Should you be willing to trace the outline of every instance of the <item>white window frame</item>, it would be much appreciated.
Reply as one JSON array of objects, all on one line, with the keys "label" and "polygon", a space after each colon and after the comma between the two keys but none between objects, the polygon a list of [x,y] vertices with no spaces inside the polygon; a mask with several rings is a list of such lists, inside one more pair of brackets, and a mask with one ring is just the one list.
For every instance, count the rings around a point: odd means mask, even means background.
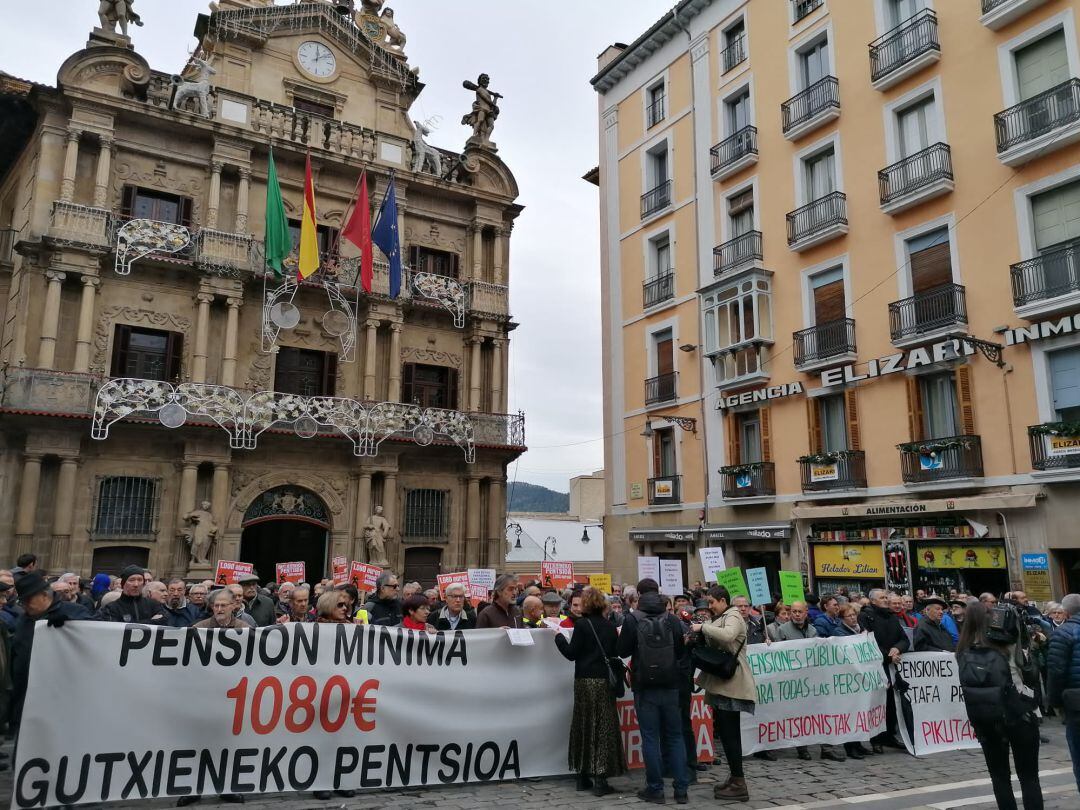
[{"label": "white window frame", "polygon": [[658,371],[658,359],[656,351],[656,337],[667,330],[671,332],[673,344],[673,370],[678,374],[678,353],[679,339],[678,332],[679,318],[670,318],[665,320],[649,325],[645,333],[645,352],[647,360],[647,378],[657,377]]},{"label": "white window frame", "polygon": [[1053,175],[1041,178],[1033,182],[1018,188],[1014,192],[1014,203],[1016,211],[1017,231],[1021,261],[1032,258],[1037,255],[1032,207],[1032,198],[1039,194],[1080,180],[1080,164],[1075,164]]},{"label": "white window frame", "polygon": [[[642,132],[647,134],[652,130],[662,125],[663,121],[668,121],[671,115],[670,98],[670,79],[669,70],[665,70],[643,85],[642,91]],[[651,98],[652,92],[662,85],[665,102],[665,115],[661,120],[650,126],[648,116],[648,111],[652,102]]]},{"label": "white window frame", "polygon": [[[725,282],[716,284],[706,293],[702,293],[702,342],[704,350],[703,354],[710,357],[721,352],[736,350],[756,342],[772,345],[776,339],[776,318],[773,297],[775,292],[773,279],[761,270],[744,274]],[[764,296],[769,299],[770,327],[771,336],[766,337],[761,334],[759,328],[753,338],[744,338],[737,342],[711,348],[707,344],[707,333],[704,316],[710,310],[715,311],[731,302],[748,295],[755,297]],[[736,295],[722,302],[716,302],[709,306],[705,305],[705,299],[730,288],[736,288]],[[756,328],[760,326],[760,311],[755,300],[755,315],[754,320]],[[748,282],[754,284],[750,292],[742,292],[737,289]],[[760,291],[757,287],[759,281],[766,281],[770,288],[766,291]],[[719,339],[719,328],[716,333]]]},{"label": "white window frame", "polygon": [[[743,10],[726,19],[717,29],[718,34],[717,65],[719,74],[718,81],[722,84],[729,82],[743,74],[749,67],[751,52],[750,48],[749,21],[749,15]],[[744,32],[744,48],[746,55],[745,61],[728,72],[725,72],[721,54],[728,47],[727,32],[741,21]]]},{"label": "white window frame", "polygon": [[[657,147],[663,144],[667,154],[668,180],[672,182],[672,193],[674,190],[672,133],[668,131],[652,139],[641,147],[641,184],[642,196],[658,186],[651,185],[649,180],[650,168],[650,162],[654,154],[658,151]],[[672,203],[674,203],[674,195],[672,194]]]},{"label": "white window frame", "polygon": [[930,232],[944,228],[948,229],[952,278],[953,283],[962,284],[961,264],[957,240],[957,233],[954,213],[950,213],[922,223],[906,230],[894,234],[894,245],[896,265],[901,270],[896,274],[899,300],[914,296],[907,247],[908,242]]},{"label": "white window frame", "polygon": [[[789,34],[789,36],[798,36],[808,28],[814,25],[829,14],[829,0],[824,0],[820,9],[817,9],[809,15],[801,20],[795,20],[795,4],[789,0],[788,1],[787,15],[789,23],[789,28],[797,26],[797,29]],[[812,22],[806,22],[812,18]]]},{"label": "white window frame", "polygon": [[884,105],[883,112],[887,165],[891,165],[901,160],[900,149],[899,117],[906,109],[927,99],[932,99],[935,111],[936,124],[931,143],[949,143],[947,133],[944,102],[941,77],[938,76]]},{"label": "white window frame", "polygon": [[653,230],[645,234],[643,239],[644,257],[644,279],[645,283],[658,279],[660,269],[657,265],[655,245],[659,239],[666,237],[668,241],[668,248],[671,265],[669,269],[674,274],[676,266],[675,248],[676,244],[675,235],[676,227],[673,222],[662,227]]},{"label": "white window frame", "polygon": [[804,329],[817,326],[815,312],[812,280],[816,277],[839,268],[842,272],[845,301],[845,317],[853,318],[854,303],[853,298],[849,254],[844,254],[801,270],[802,305]]},{"label": "white window frame", "polygon": [[826,75],[836,75],[836,56],[834,46],[833,25],[830,19],[828,23],[809,32],[789,44],[788,51],[788,62],[790,97],[796,95],[804,90],[801,79],[801,61],[803,52],[814,46],[820,41],[825,40],[827,45],[826,51],[828,55],[829,71]]},{"label": "white window frame", "polygon": [[1010,40],[998,46],[999,69],[1003,96],[1003,109],[1007,109],[1020,102],[1019,80],[1015,65],[1015,52],[1060,28],[1064,33],[1070,76],[1080,78],[1080,51],[1078,47],[1073,9],[1071,8],[1052,16],[1029,28]]},{"label": "white window frame", "polygon": [[[878,37],[892,30],[895,26],[890,22],[889,17],[888,8],[890,4],[890,0],[874,0],[875,22]],[[924,0],[925,8],[936,11],[935,7],[934,0]]]},{"label": "white window frame", "polygon": [[1049,355],[1056,351],[1080,346],[1080,333],[1071,333],[1036,342],[1030,344],[1034,383],[1039,423],[1056,421],[1052,398],[1052,388]]},{"label": "white window frame", "polygon": [[742,183],[725,191],[722,197],[721,214],[721,244],[732,239],[731,218],[729,212],[731,199],[743,193],[748,189],[752,189],[754,201],[754,207],[753,230],[761,231],[761,225],[760,196],[758,192],[758,176],[755,175]]},{"label": "white window frame", "polygon": [[841,140],[840,132],[836,131],[799,151],[793,157],[793,175],[795,183],[795,191],[796,209],[813,201],[808,197],[805,179],[805,164],[807,160],[818,155],[832,147],[834,154],[834,163],[835,175],[834,179],[835,191],[845,192]]},{"label": "white window frame", "polygon": [[744,76],[742,80],[726,88],[719,100],[718,113],[719,121],[717,131],[721,133],[720,142],[734,134],[730,127],[728,111],[728,104],[744,93],[748,95],[748,125],[756,126],[757,117],[756,112],[753,75]]}]

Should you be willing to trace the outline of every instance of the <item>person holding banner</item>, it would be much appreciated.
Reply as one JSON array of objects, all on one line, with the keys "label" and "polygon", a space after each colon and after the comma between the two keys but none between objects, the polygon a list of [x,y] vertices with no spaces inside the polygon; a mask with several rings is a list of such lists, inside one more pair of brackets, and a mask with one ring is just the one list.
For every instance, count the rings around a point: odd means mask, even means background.
[{"label": "person holding banner", "polygon": [[[869,594],[870,603],[860,612],[860,625],[873,636],[882,654],[885,673],[891,687],[892,679],[890,671],[890,664],[895,665],[899,663],[901,654],[909,650],[910,643],[897,615],[890,607],[889,595],[884,589],[872,589]],[[887,730],[871,739],[873,753],[884,754],[884,746],[900,749],[906,748],[897,738],[898,728],[894,701],[886,700]]]}]

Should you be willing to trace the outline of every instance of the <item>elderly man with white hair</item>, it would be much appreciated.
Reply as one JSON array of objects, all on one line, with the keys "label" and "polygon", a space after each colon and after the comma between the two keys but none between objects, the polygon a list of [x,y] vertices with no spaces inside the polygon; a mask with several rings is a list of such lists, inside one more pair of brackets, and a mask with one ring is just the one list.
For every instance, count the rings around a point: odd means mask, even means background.
[{"label": "elderly man with white hair", "polygon": [[467,599],[467,591],[465,585],[461,583],[452,583],[445,588],[445,604],[433,618],[432,623],[437,630],[470,630],[476,628],[476,615],[470,610]]},{"label": "elderly man with white hair", "polygon": [[1080,790],[1080,594],[1070,593],[1061,600],[1061,606],[1069,618],[1050,637],[1047,665],[1047,701],[1050,706],[1064,709],[1067,740],[1078,790]]}]

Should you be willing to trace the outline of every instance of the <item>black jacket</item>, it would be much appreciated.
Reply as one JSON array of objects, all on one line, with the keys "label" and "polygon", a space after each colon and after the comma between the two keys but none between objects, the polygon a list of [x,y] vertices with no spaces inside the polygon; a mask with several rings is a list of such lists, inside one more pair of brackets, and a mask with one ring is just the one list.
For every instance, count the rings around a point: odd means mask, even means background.
[{"label": "black jacket", "polygon": [[131,623],[154,624],[166,624],[166,612],[162,604],[148,598],[140,596],[133,597],[122,594],[118,599],[100,609],[96,618],[101,621]]},{"label": "black jacket", "polygon": [[[450,621],[447,615],[448,608],[444,606],[429,618],[430,623],[439,631],[451,631],[451,626]],[[475,629],[477,617],[467,606],[463,608],[462,613],[456,628],[458,630],[468,630]]]},{"label": "black jacket", "polygon": [[257,593],[255,597],[249,602],[245,599],[245,605],[244,609],[254,620],[257,627],[262,627],[269,626],[275,623],[276,619],[276,611],[274,603],[269,597]]},{"label": "black jacket", "polygon": [[[675,663],[678,670],[689,677],[692,670],[690,660],[689,648],[684,644],[684,627],[677,617],[667,612],[665,601],[658,592],[651,592],[640,595],[637,609],[626,615],[618,641],[616,654],[622,658],[635,655],[637,646],[637,623],[640,615],[649,617],[664,616],[670,627],[674,640]],[[633,674],[634,662],[632,657],[631,664],[632,685],[637,682]],[[672,684],[672,688],[677,688],[677,684]]]},{"label": "black jacket", "polygon": [[372,599],[363,606],[368,613],[368,621],[370,625],[393,626],[399,625],[402,620],[402,613],[401,602],[396,598],[388,599]]},{"label": "black jacket", "polygon": [[164,624],[170,627],[179,628],[190,627],[203,618],[202,614],[202,610],[192,603],[185,603],[185,605],[176,609],[172,609],[167,603],[162,605],[164,611],[165,619]]},{"label": "black jacket", "polygon": [[924,616],[919,622],[914,632],[914,652],[955,652],[955,646],[951,634],[939,623],[934,623]]},{"label": "black jacket", "polygon": [[13,686],[11,720],[16,727],[20,720],[28,686],[28,677],[36,622],[40,619],[53,621],[60,617],[65,620],[94,620],[94,615],[77,603],[54,601],[42,616],[32,619],[23,612],[18,619],[12,640],[11,657],[12,680]]},{"label": "black jacket", "polygon": [[[577,620],[571,641],[567,642],[565,636],[560,632],[555,639],[556,645],[563,656],[575,663],[575,679],[607,679],[609,672],[604,658],[615,656],[618,639],[618,634],[614,626],[601,615],[592,614]],[[599,638],[600,646],[596,645]]]},{"label": "black jacket", "polygon": [[883,656],[887,657],[890,650],[895,647],[901,653],[909,651],[910,643],[897,615],[887,608],[882,608],[872,605],[868,605],[860,612],[859,619],[860,625],[874,636]]}]

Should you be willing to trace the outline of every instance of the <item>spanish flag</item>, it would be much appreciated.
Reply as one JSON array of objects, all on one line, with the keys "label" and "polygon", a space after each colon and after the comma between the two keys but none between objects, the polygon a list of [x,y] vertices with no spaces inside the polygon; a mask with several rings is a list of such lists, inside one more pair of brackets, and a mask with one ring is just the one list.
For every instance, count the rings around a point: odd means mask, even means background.
[{"label": "spanish flag", "polygon": [[318,271],[320,264],[318,238],[316,220],[316,209],[310,157],[308,154],[306,161],[304,198],[299,255],[299,273],[301,280],[306,279]]}]

